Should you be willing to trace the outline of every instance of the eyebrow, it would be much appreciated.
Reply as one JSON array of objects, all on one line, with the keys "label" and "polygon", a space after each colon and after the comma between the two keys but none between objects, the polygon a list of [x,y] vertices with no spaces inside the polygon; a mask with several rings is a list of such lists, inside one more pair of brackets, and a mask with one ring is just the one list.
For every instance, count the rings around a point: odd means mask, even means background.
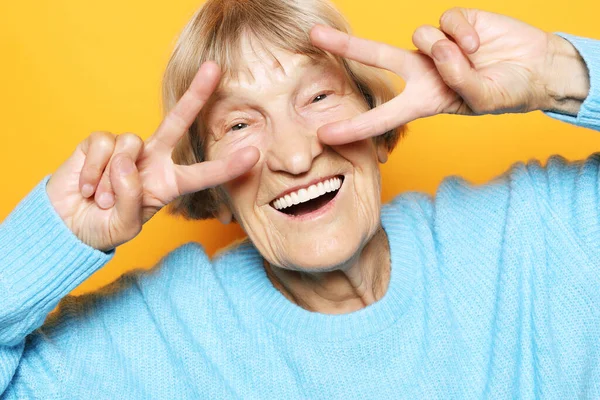
[{"label": "eyebrow", "polygon": [[[323,67],[332,62],[332,60],[328,60],[323,57],[306,57],[296,68],[304,69],[310,66],[319,66]],[[230,96],[231,92],[223,88],[220,83],[211,96],[210,104],[211,106],[220,101]],[[282,65],[276,57],[272,57],[274,58],[272,66],[273,69],[279,68],[285,75],[285,71]]]}]

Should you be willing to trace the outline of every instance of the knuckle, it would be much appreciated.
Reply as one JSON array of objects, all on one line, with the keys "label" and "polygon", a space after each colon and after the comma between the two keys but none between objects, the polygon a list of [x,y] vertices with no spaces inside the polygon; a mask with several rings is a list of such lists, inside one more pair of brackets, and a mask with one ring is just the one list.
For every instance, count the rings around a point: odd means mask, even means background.
[{"label": "knuckle", "polygon": [[413,32],[412,36],[412,40],[413,44],[417,45],[417,44],[420,40],[422,34],[421,31],[422,31],[420,26]]},{"label": "knuckle", "polygon": [[439,23],[442,28],[446,26],[446,23],[449,17],[450,10],[446,10],[441,16],[439,20]]},{"label": "knuckle", "polygon": [[413,39],[413,41],[418,38],[420,38],[423,34],[425,29],[425,25],[420,25],[422,26],[417,27],[413,33],[412,37]]},{"label": "knuckle", "polygon": [[424,34],[431,26],[432,25],[424,24],[422,25],[421,25],[415,30],[414,34]]},{"label": "knuckle", "polygon": [[92,140],[97,140],[100,138],[114,138],[115,135],[113,133],[106,131],[94,131],[89,135]]},{"label": "knuckle", "polygon": [[439,30],[431,25],[422,25],[417,28],[413,34],[412,39],[412,40],[415,45],[419,44],[419,45],[423,44],[428,41],[427,39],[431,37],[433,32]]},{"label": "knuckle", "polygon": [[115,139],[114,137],[104,136],[99,136],[93,141],[92,145],[100,151],[104,152],[108,154],[112,153],[113,150],[115,145]]},{"label": "knuckle", "polygon": [[377,121],[375,123],[355,122],[353,129],[353,134],[356,140],[361,140],[372,135],[372,132],[377,131],[381,129],[381,121]]},{"label": "knuckle", "polygon": [[96,143],[100,140],[104,140],[114,135],[112,133],[104,131],[94,131],[87,136],[79,145],[85,154],[88,154],[92,147],[96,148]]},{"label": "knuckle", "polygon": [[117,140],[122,143],[124,147],[132,147],[134,148],[142,145],[143,144],[143,140],[137,135],[133,133],[130,132],[126,132],[118,136]]},{"label": "knuckle", "polygon": [[460,9],[456,7],[452,7],[444,12],[440,18],[440,26],[444,27],[448,25],[452,20],[452,19],[456,12]]},{"label": "knuckle", "polygon": [[377,53],[377,65],[391,65],[394,69],[393,73],[397,68],[398,63],[402,61],[402,55],[400,50],[394,46],[387,44],[382,44],[380,48],[382,50]]},{"label": "knuckle", "polygon": [[349,35],[347,35],[344,40],[341,47],[341,50],[343,54],[347,54],[353,46],[356,41],[356,40],[353,36]]}]

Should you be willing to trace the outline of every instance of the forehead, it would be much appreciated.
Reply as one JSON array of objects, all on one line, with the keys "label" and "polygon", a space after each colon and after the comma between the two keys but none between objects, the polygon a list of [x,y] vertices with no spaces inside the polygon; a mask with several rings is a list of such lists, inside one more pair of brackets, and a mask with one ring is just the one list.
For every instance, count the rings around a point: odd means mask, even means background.
[{"label": "forehead", "polygon": [[340,69],[340,65],[335,58],[324,55],[308,55],[295,52],[266,43],[261,43],[257,40],[250,37],[243,37],[240,42],[235,63],[225,66],[225,72],[215,94],[222,95],[227,89],[248,86],[259,86],[268,82],[271,83],[297,77],[309,71],[321,71],[325,70],[336,71]]}]

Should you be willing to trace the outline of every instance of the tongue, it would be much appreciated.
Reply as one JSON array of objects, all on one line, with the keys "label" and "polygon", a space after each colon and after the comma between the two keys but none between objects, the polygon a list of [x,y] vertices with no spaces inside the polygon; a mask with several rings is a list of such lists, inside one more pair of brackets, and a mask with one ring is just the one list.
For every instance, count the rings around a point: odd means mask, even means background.
[{"label": "tongue", "polygon": [[337,191],[333,191],[325,194],[316,198],[303,203],[298,204],[281,210],[283,212],[290,215],[300,216],[314,211],[320,208],[329,202],[337,193]]}]

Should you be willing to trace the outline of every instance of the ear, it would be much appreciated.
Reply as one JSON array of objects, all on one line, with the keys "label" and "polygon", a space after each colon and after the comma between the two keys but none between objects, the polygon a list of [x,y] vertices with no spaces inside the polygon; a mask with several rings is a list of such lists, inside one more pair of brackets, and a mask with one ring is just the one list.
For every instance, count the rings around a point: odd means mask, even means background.
[{"label": "ear", "polygon": [[382,140],[378,142],[380,143],[376,143],[376,147],[377,155],[379,162],[383,164],[384,163],[388,160],[388,151],[383,140]]},{"label": "ear", "polygon": [[222,224],[226,225],[232,222],[233,216],[233,215],[229,208],[222,202],[221,202],[215,216]]}]

